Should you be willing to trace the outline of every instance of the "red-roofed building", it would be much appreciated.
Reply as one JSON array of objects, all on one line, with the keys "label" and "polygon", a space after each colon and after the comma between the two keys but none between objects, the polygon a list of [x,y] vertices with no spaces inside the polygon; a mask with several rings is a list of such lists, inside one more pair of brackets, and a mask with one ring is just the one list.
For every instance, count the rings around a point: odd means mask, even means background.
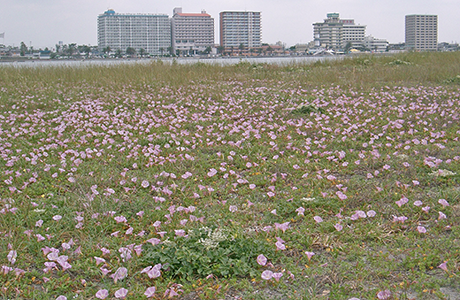
[{"label": "red-roofed building", "polygon": [[204,10],[200,13],[183,13],[181,8],[175,8],[173,11],[173,16],[171,20],[172,36],[172,45],[174,53],[178,51],[183,54],[193,54],[197,52],[205,51],[207,47],[213,47],[215,42],[214,39],[214,19],[208,14]]}]

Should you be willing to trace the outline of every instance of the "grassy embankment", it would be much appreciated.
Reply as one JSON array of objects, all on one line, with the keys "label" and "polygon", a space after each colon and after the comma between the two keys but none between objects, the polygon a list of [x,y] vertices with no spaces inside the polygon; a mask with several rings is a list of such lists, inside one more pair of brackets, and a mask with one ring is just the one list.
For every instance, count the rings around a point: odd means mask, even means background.
[{"label": "grassy embankment", "polygon": [[64,67],[30,68],[0,67],[0,236],[1,294],[4,298],[49,299],[63,295],[70,299],[78,294],[80,299],[114,297],[137,299],[156,290],[154,297],[159,298],[177,293],[184,298],[216,299],[233,296],[248,299],[352,299],[442,299],[458,296],[460,267],[460,124],[460,53],[414,53],[382,57],[366,56],[311,64],[282,66],[242,63],[232,66],[159,64],[74,68]]}]

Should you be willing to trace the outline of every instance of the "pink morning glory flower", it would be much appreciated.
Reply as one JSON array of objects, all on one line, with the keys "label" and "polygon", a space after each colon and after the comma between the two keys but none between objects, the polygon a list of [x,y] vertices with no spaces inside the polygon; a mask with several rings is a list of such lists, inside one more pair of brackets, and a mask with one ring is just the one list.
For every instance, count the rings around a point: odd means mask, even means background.
[{"label": "pink morning glory flower", "polygon": [[267,262],[267,258],[262,254],[260,254],[257,258],[257,263],[262,266],[265,266]]},{"label": "pink morning glory flower", "polygon": [[449,205],[449,203],[444,199],[439,199],[438,202],[440,204],[444,207],[450,206]]},{"label": "pink morning glory flower", "polygon": [[447,265],[447,261],[446,261],[442,263],[437,267],[445,271],[446,272],[448,272]]},{"label": "pink morning glory flower", "polygon": [[427,231],[425,227],[421,226],[417,226],[417,231],[420,233],[426,233]]},{"label": "pink morning glory flower", "polygon": [[119,267],[114,274],[109,277],[111,277],[113,278],[115,283],[117,283],[118,280],[120,280],[124,279],[127,275],[128,271],[127,268],[123,267]]},{"label": "pink morning glory flower", "polygon": [[320,216],[314,216],[314,218],[312,219],[314,219],[316,223],[320,223],[324,221],[323,220]]},{"label": "pink morning glory flower", "polygon": [[395,202],[395,203],[400,207],[408,202],[408,199],[404,196],[399,200]]},{"label": "pink morning glory flower", "polygon": [[367,212],[367,216],[370,217],[374,217],[376,214],[377,213],[373,210],[371,210]]},{"label": "pink morning glory flower", "polygon": [[144,293],[144,295],[148,298],[149,298],[153,297],[156,291],[156,288],[154,287],[149,287],[149,289],[148,287]]},{"label": "pink morning glory flower", "polygon": [[347,196],[343,193],[341,191],[337,191],[336,194],[339,198],[340,200],[344,200],[347,199]]},{"label": "pink morning glory flower", "polygon": [[270,280],[273,276],[273,272],[269,270],[264,270],[266,271],[262,272],[261,277],[262,279],[266,280]]},{"label": "pink morning glory flower", "polygon": [[313,252],[306,251],[305,253],[307,256],[307,257],[309,261],[314,254],[315,256],[315,253]]},{"label": "pink morning glory flower", "polygon": [[302,207],[300,207],[295,210],[298,214],[299,215],[303,215],[304,216],[305,209]]},{"label": "pink morning glory flower", "polygon": [[335,224],[334,227],[337,231],[341,231],[343,228],[344,227],[340,224]]},{"label": "pink morning glory flower", "polygon": [[443,212],[439,211],[439,215],[438,220],[446,219],[447,218],[445,214]]},{"label": "pink morning glory flower", "polygon": [[283,275],[283,273],[279,272],[275,272],[277,273],[273,273],[273,277],[276,281],[280,281],[279,280]]},{"label": "pink morning glory flower", "polygon": [[388,290],[383,290],[385,291],[381,291],[377,294],[377,298],[381,300],[385,300],[390,298],[391,296],[391,292]]},{"label": "pink morning glory flower", "polygon": [[105,299],[109,294],[107,289],[102,289],[98,291],[95,295],[96,298],[101,299]]},{"label": "pink morning glory flower", "polygon": [[275,245],[277,248],[277,250],[285,250],[286,248],[286,246],[281,242],[279,241],[275,243]]},{"label": "pink morning glory flower", "polygon": [[114,295],[116,298],[120,298],[124,299],[127,295],[128,294],[128,290],[124,288],[120,288],[122,289],[117,290]]}]

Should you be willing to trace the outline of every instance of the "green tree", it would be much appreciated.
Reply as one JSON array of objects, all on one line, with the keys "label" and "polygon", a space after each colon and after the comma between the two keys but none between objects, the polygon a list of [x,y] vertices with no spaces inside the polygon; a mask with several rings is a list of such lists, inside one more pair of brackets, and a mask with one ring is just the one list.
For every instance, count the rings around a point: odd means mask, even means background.
[{"label": "green tree", "polygon": [[115,53],[115,57],[118,58],[122,58],[123,56],[122,50],[121,49],[117,49]]},{"label": "green tree", "polygon": [[134,48],[130,47],[129,46],[126,50],[126,54],[130,56],[134,56],[136,54],[136,50]]},{"label": "green tree", "polygon": [[28,48],[23,41],[22,43],[21,41],[20,48],[20,54],[21,56],[25,56],[26,52],[27,54]]},{"label": "green tree", "polygon": [[349,53],[350,49],[352,48],[352,44],[351,42],[347,42],[345,46],[344,51],[345,53]]},{"label": "green tree", "polygon": [[204,52],[207,54],[211,53],[212,49],[209,45],[208,48],[207,46]]},{"label": "green tree", "polygon": [[140,54],[141,58],[144,57],[144,56],[146,53],[145,49],[141,48],[139,51],[139,56]]},{"label": "green tree", "polygon": [[69,58],[75,53],[77,49],[76,47],[76,43],[72,43],[67,46],[66,53],[67,54]]},{"label": "green tree", "polygon": [[225,47],[221,45],[217,47],[218,52],[221,54],[223,54],[224,50],[225,52]]}]

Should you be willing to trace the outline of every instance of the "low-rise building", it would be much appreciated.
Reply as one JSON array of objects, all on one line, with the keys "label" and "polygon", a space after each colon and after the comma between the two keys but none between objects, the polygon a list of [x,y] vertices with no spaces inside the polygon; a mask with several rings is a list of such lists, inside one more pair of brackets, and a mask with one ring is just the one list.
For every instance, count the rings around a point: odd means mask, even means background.
[{"label": "low-rise building", "polygon": [[364,47],[368,49],[372,52],[377,52],[379,53],[388,51],[388,46],[389,44],[387,40],[382,39],[378,39],[374,37],[371,35],[364,37]]}]

